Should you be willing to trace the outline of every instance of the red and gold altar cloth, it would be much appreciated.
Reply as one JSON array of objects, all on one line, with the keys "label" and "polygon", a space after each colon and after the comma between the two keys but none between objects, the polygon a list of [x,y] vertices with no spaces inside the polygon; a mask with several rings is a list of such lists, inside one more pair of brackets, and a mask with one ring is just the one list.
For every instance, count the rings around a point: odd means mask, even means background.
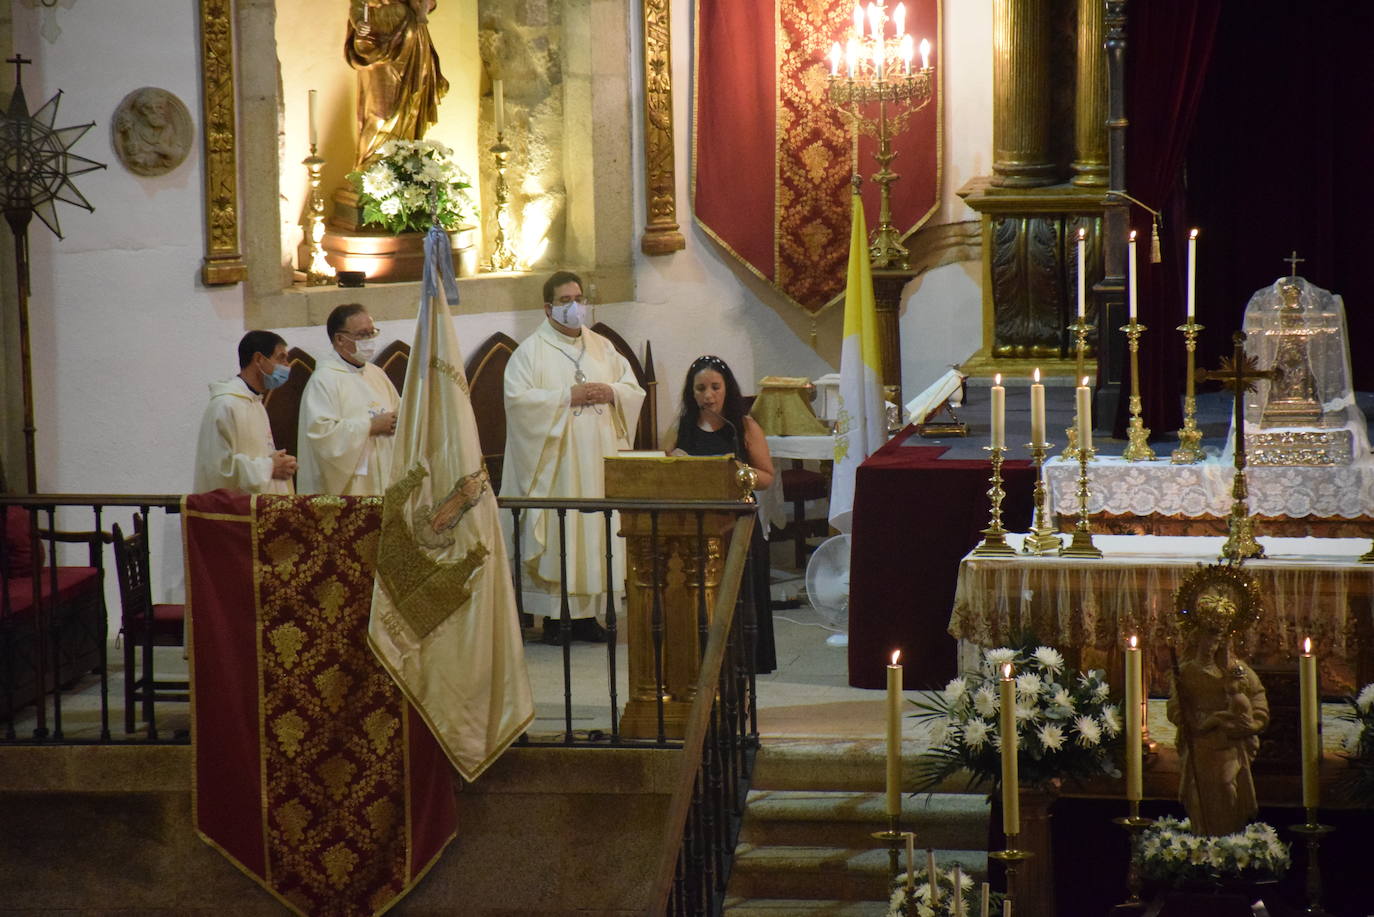
[{"label": "red and gold altar cloth", "polygon": [[[844,293],[851,215],[849,180],[853,170],[851,122],[828,98],[829,51],[833,42],[844,40],[853,26],[854,0],[699,0],[697,10],[692,182],[694,217],[706,232],[754,272],[811,313],[817,312]],[[904,236],[922,226],[938,208],[940,191],[942,86],[941,23],[939,0],[905,0],[907,30],[915,39],[930,38],[934,71],[931,103],[913,115],[892,142],[897,155],[890,168],[901,176],[891,187],[892,222]],[[865,135],[859,143],[859,171],[867,177],[879,170],[872,155],[877,141]],[[864,208],[874,229],[880,210],[878,185],[864,181]],[[877,116],[877,103],[864,108],[865,117]],[[888,103],[889,118],[902,107],[900,103]]]},{"label": "red and gold altar cloth", "polygon": [[183,507],[191,645],[195,824],[200,835],[298,915],[366,915],[384,912],[415,885],[455,835],[456,811],[450,763],[368,646],[367,636],[381,508],[381,498],[318,496],[237,496],[220,491],[186,497]]}]

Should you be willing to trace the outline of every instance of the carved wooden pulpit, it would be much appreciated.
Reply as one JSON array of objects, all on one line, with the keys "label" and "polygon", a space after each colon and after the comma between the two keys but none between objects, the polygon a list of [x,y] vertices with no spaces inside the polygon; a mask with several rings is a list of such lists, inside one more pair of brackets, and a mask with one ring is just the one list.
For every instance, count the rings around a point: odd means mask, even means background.
[{"label": "carved wooden pulpit", "polygon": [[[626,588],[629,696],[620,723],[620,734],[632,738],[656,738],[659,734],[657,699],[662,686],[664,734],[670,738],[682,738],[695,693],[702,646],[701,635],[709,624],[721,584],[728,539],[737,514],[718,511],[694,511],[688,502],[682,509],[621,510],[621,532],[627,543]],[[651,455],[610,457],[605,460],[605,496],[612,500],[749,502],[753,487],[753,472],[731,456],[696,457]]]}]

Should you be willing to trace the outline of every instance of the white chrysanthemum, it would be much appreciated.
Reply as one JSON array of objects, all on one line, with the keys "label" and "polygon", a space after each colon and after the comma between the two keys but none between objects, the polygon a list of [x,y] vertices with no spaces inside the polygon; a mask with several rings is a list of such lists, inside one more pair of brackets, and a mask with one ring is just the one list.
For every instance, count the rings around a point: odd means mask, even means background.
[{"label": "white chrysanthemum", "polygon": [[936,721],[931,725],[930,732],[930,741],[933,747],[938,747],[945,745],[950,733],[950,726],[953,721],[946,719],[941,719]]},{"label": "white chrysanthemum", "polygon": [[1086,747],[1095,747],[1101,742],[1101,728],[1095,719],[1086,715],[1079,715],[1073,723],[1078,733],[1078,743]]},{"label": "white chrysanthemum", "polygon": [[1016,676],[1016,696],[1033,698],[1038,695],[1043,685],[1043,681],[1038,674],[1031,672],[1026,672]]},{"label": "white chrysanthemum", "polygon": [[1114,737],[1122,731],[1122,725],[1119,712],[1115,705],[1105,705],[1102,709],[1100,720],[1104,734],[1108,737]]},{"label": "white chrysanthemum", "polygon": [[389,197],[379,202],[379,208],[384,215],[391,216],[395,216],[400,212],[402,204],[401,200],[396,197]]},{"label": "white chrysanthemum", "polygon": [[946,701],[953,707],[957,705],[966,697],[968,686],[966,680],[962,677],[955,677],[948,682],[944,690],[944,696]]},{"label": "white chrysanthemum", "polygon": [[1057,674],[1063,669],[1065,662],[1064,658],[1060,652],[1050,646],[1041,646],[1036,648],[1032,655],[1044,668],[1053,673]]},{"label": "white chrysanthemum", "polygon": [[1110,696],[1110,687],[1107,682],[1103,681],[1097,684],[1094,689],[1093,694],[1094,699],[1100,701],[1104,701]]},{"label": "white chrysanthemum", "polygon": [[1029,722],[1035,721],[1038,717],[1040,712],[1038,708],[1031,704],[1017,703],[1015,709],[1015,718],[1018,723]]},{"label": "white chrysanthemum", "polygon": [[391,170],[384,166],[378,165],[368,170],[362,177],[362,186],[364,193],[381,200],[391,195],[397,189],[397,183]]},{"label": "white chrysanthemum", "polygon": [[988,686],[982,686],[976,693],[974,699],[974,708],[978,714],[984,717],[990,717],[995,715],[999,708],[999,699],[997,693]]},{"label": "white chrysanthemum", "polygon": [[990,731],[988,723],[981,719],[973,718],[963,727],[963,735],[966,746],[972,750],[980,749],[989,739]]},{"label": "white chrysanthemum", "polygon": [[1004,665],[1014,662],[1016,654],[1015,650],[1004,647],[985,650],[984,664],[989,672],[1000,677]]},{"label": "white chrysanthemum", "polygon": [[1360,712],[1365,713],[1369,713],[1374,707],[1374,682],[1365,686],[1357,697],[1356,704]]},{"label": "white chrysanthemum", "polygon": [[1042,744],[1046,749],[1056,751],[1062,749],[1064,738],[1062,727],[1054,723],[1046,723],[1039,727],[1037,734]]},{"label": "white chrysanthemum", "polygon": [[1058,708],[1067,715],[1073,715],[1076,711],[1075,704],[1072,697],[1067,689],[1060,685],[1054,693],[1051,699],[1052,705]]}]

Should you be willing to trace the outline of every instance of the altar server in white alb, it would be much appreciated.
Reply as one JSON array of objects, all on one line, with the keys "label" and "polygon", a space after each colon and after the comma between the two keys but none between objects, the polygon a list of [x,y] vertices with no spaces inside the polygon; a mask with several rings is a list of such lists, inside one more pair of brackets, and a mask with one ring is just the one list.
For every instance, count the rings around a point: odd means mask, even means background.
[{"label": "altar server in white alb", "polygon": [[[545,282],[543,292],[546,321],[514,351],[503,377],[507,433],[501,492],[502,496],[596,498],[604,496],[603,459],[631,446],[644,394],[630,366],[609,340],[585,327],[586,304],[579,276],[559,270]],[[605,640],[597,618],[605,612],[605,520],[600,514],[566,514],[568,588],[574,639]],[[559,638],[560,580],[558,515],[555,511],[527,510],[521,514],[520,558],[525,612],[545,617],[544,637],[549,643]],[[624,548],[616,546],[611,584],[616,593],[624,592]]]},{"label": "altar server in white alb", "polygon": [[264,393],[285,383],[290,375],[286,344],[280,336],[270,331],[253,330],[246,333],[238,344],[239,374],[227,380],[210,383],[211,396],[203,417],[198,440],[194,478],[194,493],[225,489],[248,494],[264,493],[287,494],[292,492],[291,478],[297,467],[297,460],[275,446],[263,400]]},{"label": "altar server in white alb", "polygon": [[383,369],[370,362],[376,356],[378,331],[362,304],[344,304],[333,309],[325,326],[334,350],[321,357],[302,395],[298,431],[300,460],[297,488],[301,494],[381,495],[387,486],[400,396]]}]

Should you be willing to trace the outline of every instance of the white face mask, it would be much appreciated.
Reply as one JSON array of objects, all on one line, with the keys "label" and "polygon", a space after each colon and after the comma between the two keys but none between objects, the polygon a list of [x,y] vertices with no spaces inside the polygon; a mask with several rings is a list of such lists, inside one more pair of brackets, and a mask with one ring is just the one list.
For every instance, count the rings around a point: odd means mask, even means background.
[{"label": "white face mask", "polygon": [[375,356],[377,352],[377,338],[373,337],[354,341],[355,347],[354,358],[359,362],[370,362]]},{"label": "white face mask", "polygon": [[586,317],[586,308],[581,302],[573,301],[565,304],[561,303],[552,304],[551,310],[553,320],[566,327],[574,328],[581,327]]}]

